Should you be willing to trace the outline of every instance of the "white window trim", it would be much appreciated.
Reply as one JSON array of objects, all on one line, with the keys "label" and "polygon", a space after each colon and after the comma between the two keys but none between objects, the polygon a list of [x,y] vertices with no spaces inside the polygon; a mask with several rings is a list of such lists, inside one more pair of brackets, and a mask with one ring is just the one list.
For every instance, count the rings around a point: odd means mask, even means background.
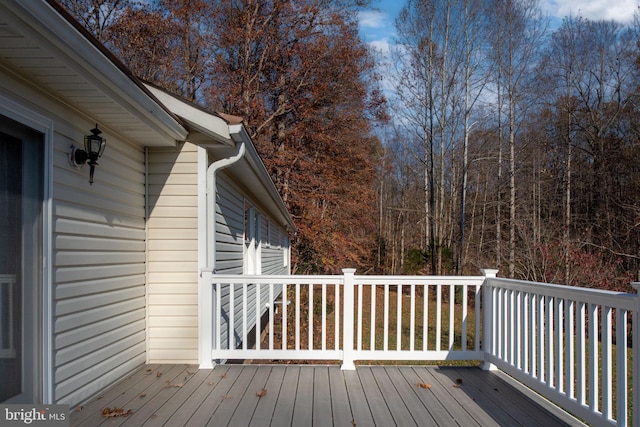
[{"label": "white window trim", "polygon": [[42,299],[42,307],[43,313],[42,322],[37,333],[42,336],[42,380],[41,387],[43,404],[54,404],[54,381],[53,377],[54,369],[53,308],[53,286],[51,262],[52,258],[52,206],[53,184],[53,155],[54,121],[25,106],[0,94],[0,114],[44,134],[44,152],[45,156],[44,163],[44,175],[43,232]]}]

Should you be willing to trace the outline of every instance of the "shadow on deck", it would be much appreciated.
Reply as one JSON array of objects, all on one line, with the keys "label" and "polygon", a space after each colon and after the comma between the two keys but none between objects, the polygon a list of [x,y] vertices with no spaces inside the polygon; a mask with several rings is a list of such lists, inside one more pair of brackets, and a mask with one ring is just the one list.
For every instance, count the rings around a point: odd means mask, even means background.
[{"label": "shadow on deck", "polygon": [[[71,426],[128,425],[193,427],[202,426],[394,426],[565,426],[584,425],[577,420],[500,372],[488,372],[476,367],[403,366],[359,366],[356,371],[341,371],[339,365],[219,365],[212,370],[198,370],[196,366],[178,365],[146,365],[71,414]],[[106,407],[113,416],[121,410],[129,415],[106,417],[102,414]]]}]

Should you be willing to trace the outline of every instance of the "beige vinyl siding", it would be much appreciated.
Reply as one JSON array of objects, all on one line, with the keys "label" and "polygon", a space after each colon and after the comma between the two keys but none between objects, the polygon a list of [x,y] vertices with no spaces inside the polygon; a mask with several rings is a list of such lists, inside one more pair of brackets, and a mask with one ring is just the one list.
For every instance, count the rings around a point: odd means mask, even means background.
[{"label": "beige vinyl siding", "polygon": [[[96,168],[94,185],[88,183],[89,167],[74,169],[69,165],[68,156],[70,144],[79,145],[91,126],[88,121],[74,126],[59,118],[54,123],[53,182],[53,238],[54,326],[54,396],[57,403],[78,404],[145,362],[145,234],[144,201],[144,155],[142,150],[126,144],[104,130],[108,140],[108,147]],[[75,120],[71,114],[65,114],[66,120]]]},{"label": "beige vinyl siding", "polygon": [[198,232],[197,209],[197,147],[187,142],[179,148],[148,149],[149,189],[148,252],[148,362],[153,363],[198,363]]}]

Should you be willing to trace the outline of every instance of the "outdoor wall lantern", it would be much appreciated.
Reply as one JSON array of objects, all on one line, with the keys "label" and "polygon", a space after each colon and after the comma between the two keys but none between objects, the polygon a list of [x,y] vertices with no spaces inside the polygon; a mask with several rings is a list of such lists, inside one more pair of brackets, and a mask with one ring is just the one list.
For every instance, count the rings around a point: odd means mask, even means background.
[{"label": "outdoor wall lantern", "polygon": [[93,134],[84,136],[84,150],[71,145],[70,162],[75,167],[80,167],[86,163],[88,163],[90,167],[90,177],[89,182],[92,186],[93,181],[95,166],[98,165],[97,159],[102,156],[106,146],[106,139],[99,136],[103,132],[101,132],[96,124],[95,128],[90,131]]}]

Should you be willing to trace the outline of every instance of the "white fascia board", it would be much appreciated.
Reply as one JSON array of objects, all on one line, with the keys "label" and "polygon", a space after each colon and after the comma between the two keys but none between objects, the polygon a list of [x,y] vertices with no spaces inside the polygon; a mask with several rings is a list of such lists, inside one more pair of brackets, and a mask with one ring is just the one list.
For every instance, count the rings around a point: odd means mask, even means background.
[{"label": "white fascia board", "polygon": [[167,140],[168,144],[175,145],[175,140],[184,140],[188,133],[181,124],[137,84],[62,16],[44,0],[21,1],[17,0],[6,0],[2,6],[24,23],[31,36],[50,52],[53,57],[58,58],[112,99],[120,104],[143,121]]},{"label": "white fascia board", "polygon": [[[145,84],[146,88],[163,104],[174,114],[187,123],[191,130],[210,138],[225,145],[232,146],[234,145],[227,122],[221,118],[212,114],[206,112],[166,92],[151,85]],[[190,142],[203,143],[203,138],[191,134],[187,138]]]}]

